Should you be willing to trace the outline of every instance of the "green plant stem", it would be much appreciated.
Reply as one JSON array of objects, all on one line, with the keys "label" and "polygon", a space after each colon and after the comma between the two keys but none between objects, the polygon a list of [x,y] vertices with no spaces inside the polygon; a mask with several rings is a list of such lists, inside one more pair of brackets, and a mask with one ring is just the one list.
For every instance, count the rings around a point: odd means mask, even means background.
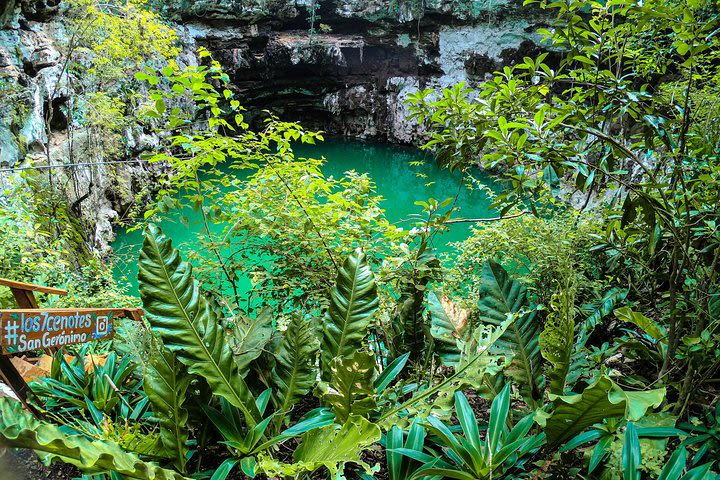
[{"label": "green plant stem", "polygon": [[453,219],[445,221],[444,224],[469,223],[484,223],[504,220],[509,219],[517,218],[525,215],[531,213],[529,210],[524,210],[517,214],[498,217],[486,218],[457,219]]},{"label": "green plant stem", "polygon": [[[236,283],[232,278],[223,260],[220,252],[213,240],[209,226],[209,222],[204,207],[204,202],[202,202],[199,209],[201,213],[206,237],[207,237],[210,248],[214,253],[225,276],[232,286],[236,305],[240,306],[239,294]],[[200,189],[200,182],[196,169],[194,173],[196,186],[196,191],[199,197],[204,198]]]},{"label": "green plant stem", "polygon": [[488,349],[485,349],[452,375],[448,377],[443,381],[435,386],[430,388],[417,396],[413,396],[412,398],[387,412],[379,418],[377,422],[380,423],[395,414],[441,390],[447,385],[448,385],[456,378],[462,374],[480,358],[482,353]]}]

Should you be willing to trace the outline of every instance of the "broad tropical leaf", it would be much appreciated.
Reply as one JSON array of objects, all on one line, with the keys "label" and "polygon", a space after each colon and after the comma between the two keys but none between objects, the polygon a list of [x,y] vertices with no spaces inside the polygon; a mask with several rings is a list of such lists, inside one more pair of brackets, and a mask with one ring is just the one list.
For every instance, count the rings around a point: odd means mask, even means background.
[{"label": "broad tropical leaf", "polygon": [[563,443],[579,434],[587,428],[608,418],[623,417],[631,421],[636,421],[643,416],[648,409],[660,406],[665,396],[665,388],[644,391],[628,392],[621,389],[607,376],[603,375],[592,385],[586,388],[582,394],[574,394],[565,396],[549,395],[554,404],[551,413],[547,414],[541,413],[537,415],[537,422],[543,427],[547,437],[547,443],[550,448],[557,448]]},{"label": "broad tropical leaf", "polygon": [[234,458],[228,458],[215,470],[210,480],[225,480],[232,470],[240,461],[240,459]]},{"label": "broad tropical leaf", "polygon": [[[474,389],[478,395],[488,400],[493,400],[503,387],[505,382],[502,372],[509,364],[512,359],[512,353],[501,353],[496,349],[492,349],[493,345],[503,334],[512,321],[511,318],[498,327],[487,324],[479,324],[471,333],[466,335],[466,340],[461,344],[462,348],[458,364],[455,368],[456,372],[461,370],[470,365],[453,386],[456,390],[469,387]],[[449,396],[454,392],[448,392]]]},{"label": "broad tropical leaf", "polygon": [[446,366],[456,366],[460,360],[460,355],[461,347],[459,344],[467,328],[469,313],[465,310],[461,309],[445,296],[439,298],[435,292],[428,293],[428,308],[431,318],[431,335],[435,341],[434,348],[435,352]]},{"label": "broad tropical leaf", "polygon": [[603,294],[603,295],[597,302],[588,304],[582,306],[581,310],[589,316],[581,323],[579,331],[579,342],[581,346],[584,346],[587,339],[597,325],[601,323],[604,318],[612,312],[616,304],[624,300],[627,296],[629,290],[613,287]]},{"label": "broad tropical leaf", "polygon": [[302,441],[295,451],[293,457],[295,463],[282,463],[271,457],[259,454],[254,473],[263,473],[271,478],[281,478],[294,477],[301,478],[303,473],[315,471],[325,466],[330,472],[330,478],[336,479],[340,477],[344,464],[351,462],[356,463],[363,467],[367,474],[372,472],[370,466],[360,460],[363,451],[381,438],[381,432],[378,426],[361,417],[351,416],[345,424],[341,427],[335,424],[328,425],[305,433]]},{"label": "broad tropical leaf", "polygon": [[362,250],[358,249],[349,256],[339,270],[335,286],[331,291],[329,307],[324,317],[323,324],[322,357],[323,379],[329,378],[330,363],[336,357],[349,358],[360,349],[372,316],[377,309],[379,303],[375,281],[365,255]]},{"label": "broad tropical leaf", "polygon": [[505,370],[520,386],[524,397],[531,401],[539,398],[538,382],[541,362],[539,339],[541,325],[536,319],[536,311],[529,311],[526,296],[526,288],[510,277],[503,267],[496,262],[488,261],[484,266],[480,288],[478,305],[481,322],[500,327],[509,317],[515,318],[494,345],[492,350],[512,355],[511,363]]},{"label": "broad tropical leaf", "polygon": [[115,472],[123,477],[150,480],[181,480],[186,479],[182,475],[162,468],[153,463],[144,461],[134,455],[123,450],[118,444],[108,441],[93,441],[84,436],[69,434],[63,431],[57,426],[35,420],[30,414],[24,411],[20,403],[6,398],[0,398],[0,443],[7,447],[31,449],[38,453],[42,460],[47,463],[57,460],[74,465],[84,472],[89,473]]},{"label": "broad tropical leaf", "polygon": [[411,363],[415,363],[423,358],[429,342],[429,338],[426,312],[426,292],[428,284],[441,277],[441,265],[432,247],[429,246],[427,239],[423,239],[417,249],[412,251],[412,257],[403,262],[397,272],[397,281],[396,288],[399,295],[392,322],[392,338],[388,339],[389,348],[393,355],[397,356],[409,352]]},{"label": "broad tropical leaf", "polygon": [[188,433],[187,427],[188,413],[184,406],[187,391],[190,381],[190,377],[183,366],[177,360],[175,354],[163,348],[151,359],[145,372],[143,387],[154,408],[154,412],[159,419],[160,429],[160,437],[163,447],[167,451],[175,466],[179,471],[185,473]]},{"label": "broad tropical leaf", "polygon": [[403,286],[404,291],[401,292],[396,309],[393,316],[393,331],[396,335],[392,339],[395,355],[406,352],[410,352],[414,360],[420,358],[427,347],[427,329],[425,313],[425,292],[413,283],[409,282]]},{"label": "broad tropical leaf", "polygon": [[352,415],[340,429],[335,425],[331,425],[305,433],[302,442],[296,450],[293,457],[295,461],[315,466],[313,470],[322,466],[327,467],[330,472],[330,478],[335,478],[340,466],[347,462],[354,462],[364,465],[360,460],[363,450],[379,440],[382,432],[378,426],[359,416]]},{"label": "broad tropical leaf", "polygon": [[265,347],[271,339],[275,329],[273,325],[273,319],[269,309],[265,309],[255,318],[242,318],[235,323],[233,331],[234,335],[231,344],[232,349],[235,356],[235,360],[243,377],[247,373],[250,363],[258,357],[263,352]]},{"label": "broad tropical leaf", "polygon": [[330,388],[323,398],[331,405],[339,424],[345,423],[350,416],[365,416],[376,406],[375,397],[375,391],[373,387],[373,376],[375,365],[374,356],[366,352],[357,352],[351,359],[336,357],[331,363],[331,377]]},{"label": "broad tropical leaf", "polygon": [[211,387],[214,394],[221,396],[243,411],[248,426],[252,428],[260,421],[260,414],[256,406],[252,393],[242,378],[223,330],[205,298],[200,293],[198,284],[192,276],[192,267],[181,259],[178,250],[173,248],[171,241],[152,223],[147,229],[140,256],[139,269],[139,288],[144,307],[153,330],[159,334],[165,346],[177,355],[177,359],[187,367],[189,373],[203,377]]},{"label": "broad tropical leaf", "polygon": [[286,411],[301,397],[310,391],[315,383],[316,375],[316,354],[319,348],[319,341],[314,322],[305,320],[299,315],[293,316],[275,355],[276,364],[272,372],[273,392],[275,396],[278,410],[282,412]]},{"label": "broad tropical leaf", "polygon": [[665,328],[653,320],[638,312],[634,311],[628,307],[622,307],[615,310],[614,311],[615,316],[621,321],[631,323],[639,327],[655,340],[662,343],[667,343],[666,339],[667,335]]}]

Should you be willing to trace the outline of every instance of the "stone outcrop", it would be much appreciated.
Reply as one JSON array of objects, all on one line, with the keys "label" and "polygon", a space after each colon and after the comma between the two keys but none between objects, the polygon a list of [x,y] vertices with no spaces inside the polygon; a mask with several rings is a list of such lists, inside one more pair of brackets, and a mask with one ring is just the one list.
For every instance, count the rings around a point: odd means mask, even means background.
[{"label": "stone outcrop", "polygon": [[[204,45],[222,63],[250,113],[271,108],[284,119],[301,121],[309,127],[332,133],[410,143],[421,133],[414,120],[410,120],[405,98],[418,89],[449,86],[461,81],[474,83],[510,61],[538,51],[536,30],[543,20],[536,12],[521,7],[520,0],[208,0],[161,2],[157,0],[149,4],[175,22],[188,50]],[[63,128],[63,81],[57,44],[62,42],[66,34],[57,13],[59,0],[11,0],[0,14],[0,94],[0,165],[9,165],[47,143],[44,115],[50,107],[58,130]]]},{"label": "stone outcrop", "polygon": [[[196,47],[205,46],[224,67],[248,112],[251,123],[260,121],[262,109],[274,110],[282,119],[299,121],[309,128],[342,135],[410,143],[422,136],[422,128],[411,118],[406,98],[419,89],[445,87],[460,82],[476,83],[506,63],[538,52],[536,29],[543,22],[542,16],[521,6],[523,0],[177,0],[169,2],[152,0],[148,4],[174,22],[185,47],[181,62],[190,64]],[[19,164],[32,157],[49,156],[52,163],[80,162],[92,157],[91,139],[84,139],[80,133],[68,134],[67,109],[68,94],[60,46],[67,40],[59,0],[7,0],[0,8],[0,169]],[[67,197],[70,204],[80,201],[82,217],[95,233],[90,241],[100,250],[108,249],[114,219],[134,202],[134,196],[155,179],[158,170],[131,161],[127,164],[111,165],[94,170],[76,168],[76,176],[88,189],[68,188]],[[131,160],[153,139],[141,132],[129,131],[125,136],[127,153]],[[13,181],[9,175],[0,175],[0,183]],[[50,112],[52,121],[45,124]]]},{"label": "stone outcrop", "polygon": [[252,111],[272,109],[286,119],[300,121],[306,126],[338,134],[408,143],[416,140],[420,132],[414,120],[408,118],[407,96],[418,89],[444,87],[463,81],[473,84],[515,58],[538,53],[536,32],[541,16],[530,17],[515,0],[495,1],[376,1],[336,0],[318,3],[318,18],[311,23],[311,2],[275,2],[275,15],[259,8],[256,2],[213,2],[214,9],[196,1],[193,7],[172,13],[183,20],[186,35],[212,52],[229,74],[245,105]]},{"label": "stone outcrop", "polygon": [[[23,183],[19,177],[22,171],[8,172],[9,167],[22,167],[29,161],[39,165],[77,163],[84,163],[91,159],[97,160],[96,145],[85,130],[76,128],[69,135],[66,103],[69,95],[60,46],[67,40],[64,26],[57,16],[58,2],[53,0],[39,1],[24,0],[20,2],[9,2],[0,16],[3,22],[0,32],[0,171],[0,192]],[[147,188],[157,175],[156,167],[148,167],[133,160],[125,163],[55,169],[56,185],[61,185],[68,204],[86,227],[87,244],[102,252],[109,251],[109,244],[114,238],[114,220],[133,205],[137,193]],[[141,151],[143,142],[153,141],[142,137],[141,132],[127,132],[128,151]]]}]

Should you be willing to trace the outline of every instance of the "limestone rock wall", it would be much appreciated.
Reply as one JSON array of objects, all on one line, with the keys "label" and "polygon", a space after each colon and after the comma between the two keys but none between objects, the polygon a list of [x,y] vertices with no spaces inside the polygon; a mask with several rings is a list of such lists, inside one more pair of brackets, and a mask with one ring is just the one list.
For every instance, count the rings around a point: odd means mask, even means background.
[{"label": "limestone rock wall", "polygon": [[517,58],[539,53],[537,27],[545,22],[537,12],[521,8],[521,0],[480,0],[418,0],[339,0],[317,1],[317,17],[313,22],[311,0],[293,2],[275,1],[274,14],[259,6],[273,2],[198,2],[185,10],[177,9],[171,14],[181,20],[186,35],[212,52],[231,76],[233,84],[250,110],[272,109],[286,119],[302,121],[306,126],[338,134],[408,143],[416,140],[421,133],[414,121],[408,119],[407,96],[418,89],[450,86],[461,81],[471,84],[480,81],[497,69]]},{"label": "limestone rock wall", "polygon": [[[539,51],[536,29],[546,22],[538,12],[521,7],[521,0],[149,0],[149,5],[175,24],[185,49],[182,57],[190,64],[197,46],[204,46],[223,64],[252,121],[259,122],[261,110],[274,110],[282,119],[300,121],[309,128],[336,134],[410,144],[422,136],[422,128],[410,117],[405,98],[419,89],[450,86],[458,82],[477,83],[503,65]],[[64,116],[67,94],[59,46],[67,39],[60,0],[7,0],[0,4],[0,169],[21,164],[34,156],[47,156],[46,144],[53,163],[83,162],[93,155],[92,139],[78,133],[68,134],[67,124],[78,120]],[[67,188],[68,203],[80,202],[80,213],[93,232],[88,242],[105,251],[113,237],[113,221],[134,203],[138,192],[151,187],[159,172],[157,168],[132,161],[125,164],[111,165],[94,170],[76,168],[79,184],[93,188]],[[140,132],[128,131],[125,136],[126,154],[131,161],[154,139]],[[0,183],[13,183],[13,176],[0,174]],[[51,125],[46,125],[47,112],[53,111]]]},{"label": "limestone rock wall", "polygon": [[[407,96],[418,89],[449,86],[461,81],[473,84],[516,58],[538,53],[536,29],[545,22],[539,13],[520,6],[523,0],[178,0],[170,1],[151,0],[150,5],[174,21],[188,51],[204,45],[224,65],[250,114],[270,108],[286,119],[301,121],[310,128],[321,129],[330,133],[411,143],[423,132],[408,116]],[[41,151],[48,140],[43,118],[49,108],[56,110],[54,130],[63,130],[63,84],[61,58],[55,46],[66,38],[58,0],[10,0],[0,14],[0,156],[0,165],[12,165],[29,153]]]},{"label": "limestone rock wall", "polygon": [[[123,159],[97,158],[97,140],[89,137],[87,130],[78,127],[76,119],[67,118],[66,102],[69,95],[66,75],[60,73],[66,68],[59,46],[68,39],[64,25],[58,14],[59,1],[54,0],[38,1],[24,0],[20,2],[9,1],[0,12],[0,202],[3,202],[3,192],[24,183],[20,177],[22,170],[8,171],[13,167],[23,167],[31,163],[39,165],[59,165],[92,161],[114,161]],[[101,252],[107,252],[114,237],[115,219],[134,205],[138,192],[151,189],[158,172],[158,166],[150,166],[137,162],[134,154],[125,163],[54,168],[54,185],[61,188],[68,205],[77,215],[86,229],[84,233],[87,245]],[[127,152],[137,153],[155,139],[144,137],[141,132],[128,131],[126,135]],[[68,122],[76,122],[73,131],[68,130]]]}]

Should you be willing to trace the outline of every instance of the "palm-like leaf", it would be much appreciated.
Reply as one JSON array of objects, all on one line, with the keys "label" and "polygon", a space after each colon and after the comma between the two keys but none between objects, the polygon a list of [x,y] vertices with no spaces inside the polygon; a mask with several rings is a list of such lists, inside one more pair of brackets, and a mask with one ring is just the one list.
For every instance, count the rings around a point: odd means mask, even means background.
[{"label": "palm-like leaf", "polygon": [[417,479],[431,475],[467,480],[498,478],[504,478],[503,474],[509,469],[519,467],[526,462],[528,454],[538,449],[544,443],[544,435],[528,435],[534,422],[532,413],[523,418],[512,428],[508,429],[510,414],[510,387],[508,383],[495,398],[492,403],[487,432],[481,432],[470,404],[462,392],[455,392],[455,409],[462,433],[462,437],[454,432],[439,419],[431,415],[426,426],[437,438],[448,458],[434,458],[410,448],[394,449],[399,454],[424,462],[423,466],[414,472],[412,479]]},{"label": "palm-like leaf", "polygon": [[505,371],[521,386],[521,390],[526,399],[532,401],[539,397],[537,384],[540,373],[540,349],[538,341],[541,327],[534,311],[529,313],[526,295],[526,288],[509,276],[503,267],[496,262],[488,261],[483,270],[478,303],[481,322],[499,326],[511,316],[515,318],[494,345],[493,349],[505,353],[512,353],[512,361]]},{"label": "palm-like leaf", "polygon": [[336,284],[330,295],[330,304],[323,321],[322,357],[323,378],[329,378],[330,363],[336,357],[347,358],[352,357],[355,352],[360,349],[372,316],[377,309],[379,303],[375,281],[365,255],[361,250],[357,249],[354,253],[349,256],[339,270]]},{"label": "palm-like leaf", "polygon": [[685,469],[688,455],[687,450],[683,447],[676,449],[662,470],[657,480],[678,480],[682,475]]},{"label": "palm-like leaf", "polygon": [[219,395],[241,410],[249,427],[254,427],[260,420],[260,414],[255,404],[252,393],[242,378],[223,330],[205,298],[200,293],[198,284],[192,276],[192,267],[187,263],[182,261],[179,253],[158,227],[151,225],[147,229],[140,256],[139,271],[139,287],[141,296],[150,324],[160,336],[166,348],[174,352],[180,362],[187,366],[189,373],[201,376],[208,382],[214,394]]},{"label": "palm-like leaf", "polygon": [[[388,432],[386,438],[386,455],[388,471],[390,480],[409,480],[418,468],[432,458],[423,452],[425,437],[425,432],[420,421],[413,421],[405,441],[403,431],[397,426],[393,426]],[[419,461],[413,458],[413,456],[422,458],[424,460]]]},{"label": "palm-like leaf", "polygon": [[308,393],[315,383],[316,373],[316,368],[315,364],[319,343],[314,323],[303,319],[300,315],[295,315],[292,319],[275,356],[276,364],[272,372],[272,378],[278,411],[287,411],[295,402],[299,398]]},{"label": "palm-like leaf", "polygon": [[155,413],[159,419],[160,429],[160,439],[164,448],[167,452],[178,470],[184,473],[186,460],[188,433],[187,429],[188,413],[184,406],[186,393],[190,382],[190,378],[185,369],[177,360],[175,355],[169,351],[164,349],[151,360],[145,373],[143,387],[154,408]]}]

